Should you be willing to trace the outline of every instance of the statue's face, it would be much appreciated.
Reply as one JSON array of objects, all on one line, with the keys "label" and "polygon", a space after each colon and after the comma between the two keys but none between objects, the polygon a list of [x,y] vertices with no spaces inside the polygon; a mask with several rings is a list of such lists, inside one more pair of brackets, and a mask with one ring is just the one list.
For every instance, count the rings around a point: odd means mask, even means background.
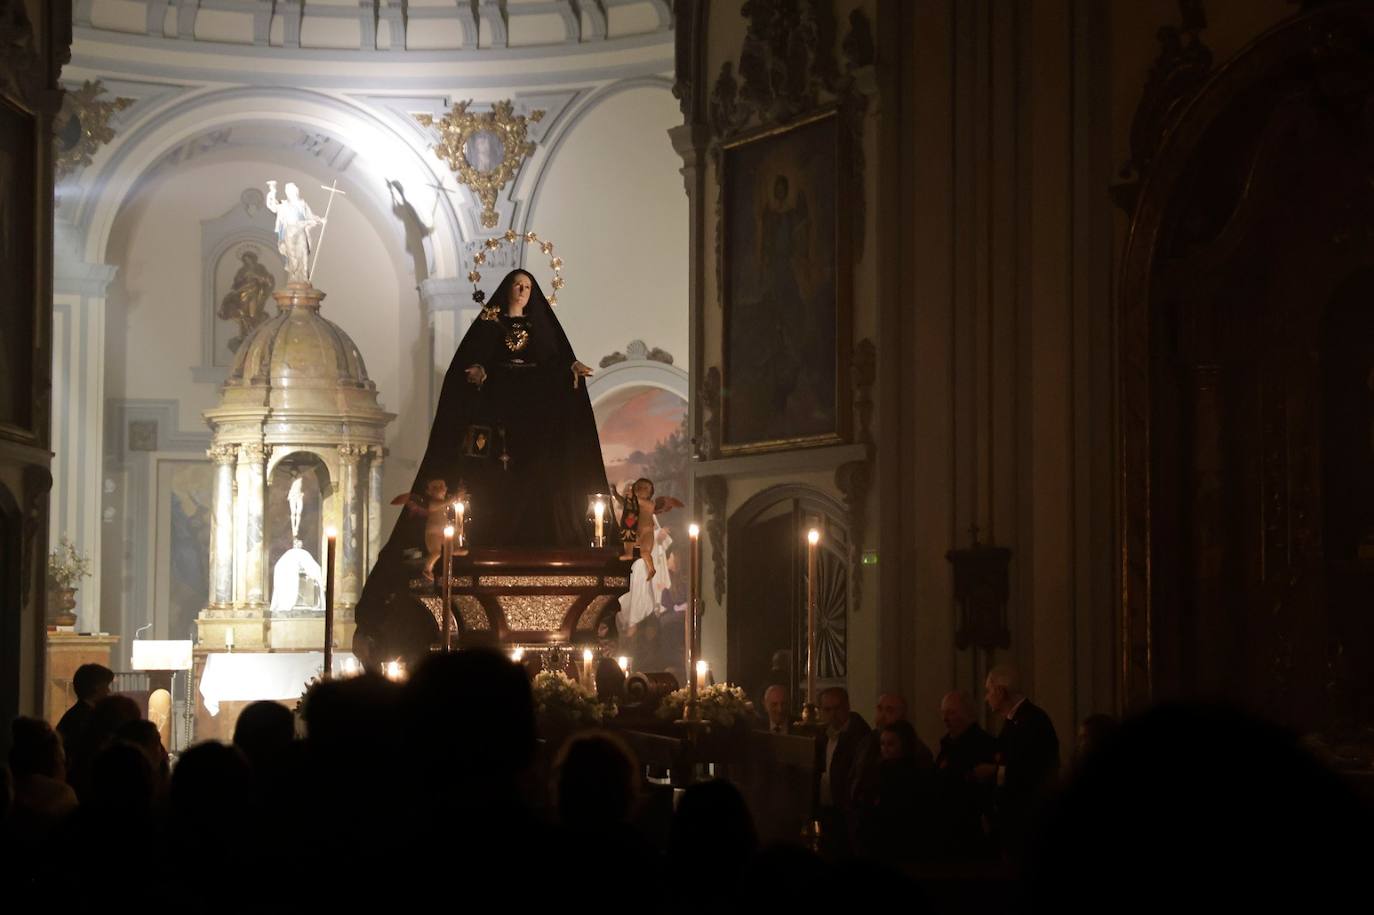
[{"label": "statue's face", "polygon": [[523,273],[515,275],[510,288],[510,310],[515,311],[522,310],[529,301],[532,285],[530,278]]},{"label": "statue's face", "polygon": [[297,185],[292,182],[288,182],[285,186],[285,191],[287,198],[293,202],[297,201],[299,198],[299,190]]}]

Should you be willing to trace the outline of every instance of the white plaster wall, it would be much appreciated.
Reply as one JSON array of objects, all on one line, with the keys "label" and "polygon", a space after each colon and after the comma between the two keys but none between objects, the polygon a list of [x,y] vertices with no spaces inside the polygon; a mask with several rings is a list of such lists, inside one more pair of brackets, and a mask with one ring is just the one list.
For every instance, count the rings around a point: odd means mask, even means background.
[{"label": "white plaster wall", "polygon": [[[580,359],[595,368],[600,358],[637,338],[671,352],[677,365],[687,368],[688,324],[687,273],[688,205],[680,173],[681,160],[672,147],[666,131],[682,121],[677,102],[667,88],[643,87],[621,90],[586,112],[562,141],[547,169],[527,228],[555,241],[568,284],[559,297],[558,315]],[[547,293],[552,272],[538,251],[527,255],[527,264]]]},{"label": "white plaster wall", "polygon": [[[111,240],[108,260],[120,268],[111,295],[107,332],[106,396],[115,399],[179,399],[181,429],[205,429],[201,412],[217,404],[218,384],[192,382],[190,367],[199,363],[203,314],[200,221],[221,216],[248,186],[260,186],[268,175],[283,183],[294,180],[317,212],[323,214],[326,194],[320,190],[321,178],[257,158],[189,165],[144,186],[118,216]],[[406,411],[410,382],[401,383],[402,366],[411,369],[414,354],[408,345],[419,335],[420,321],[411,277],[401,282],[392,263],[398,240],[382,236],[353,202],[341,197],[334,207],[313,282],[328,294],[321,313],[342,327],[357,342],[384,406],[394,412]],[[418,457],[413,429],[411,439],[392,441],[386,486],[405,490],[411,481],[402,466]]]}]

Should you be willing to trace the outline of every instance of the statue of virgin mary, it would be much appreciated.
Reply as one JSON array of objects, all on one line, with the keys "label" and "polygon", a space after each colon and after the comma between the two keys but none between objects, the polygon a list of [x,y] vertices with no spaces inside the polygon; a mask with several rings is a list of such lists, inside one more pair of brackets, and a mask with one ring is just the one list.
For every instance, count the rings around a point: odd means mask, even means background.
[{"label": "statue of virgin mary", "polygon": [[[423,506],[430,482],[443,480],[449,492],[467,491],[469,500],[469,540],[474,548],[586,548],[589,538],[586,525],[587,495],[609,490],[599,439],[584,379],[592,370],[578,360],[545,295],[531,274],[517,269],[507,274],[462,340],[446,373],[426,451],[411,489],[412,501]],[[359,640],[371,639],[388,658],[431,643],[434,630],[433,618],[407,595],[408,579],[418,574],[416,561],[424,549],[424,513],[403,512],[368,578],[355,610]]]}]

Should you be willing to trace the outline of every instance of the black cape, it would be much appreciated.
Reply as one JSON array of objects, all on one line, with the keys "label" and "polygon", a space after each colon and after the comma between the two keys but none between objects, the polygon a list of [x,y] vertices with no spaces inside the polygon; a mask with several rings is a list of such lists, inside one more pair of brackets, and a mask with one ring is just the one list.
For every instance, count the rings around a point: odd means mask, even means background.
[{"label": "black cape", "polygon": [[[462,488],[470,494],[467,534],[471,548],[587,548],[591,535],[587,522],[588,495],[608,492],[604,463],[585,380],[573,381],[574,350],[536,280],[518,269],[507,275],[462,340],[446,373],[426,451],[412,486],[412,505],[424,507],[426,486],[435,479],[445,480],[450,496]],[[439,636],[431,615],[409,595],[408,582],[420,574],[418,553],[423,555],[425,518],[422,510],[404,509],[367,580],[355,611],[360,647],[374,660],[423,651]],[[522,318],[505,314],[511,286],[516,275],[528,276],[532,290]],[[480,364],[488,375],[481,387],[466,380],[467,368]],[[608,540],[614,524],[608,511]]]}]

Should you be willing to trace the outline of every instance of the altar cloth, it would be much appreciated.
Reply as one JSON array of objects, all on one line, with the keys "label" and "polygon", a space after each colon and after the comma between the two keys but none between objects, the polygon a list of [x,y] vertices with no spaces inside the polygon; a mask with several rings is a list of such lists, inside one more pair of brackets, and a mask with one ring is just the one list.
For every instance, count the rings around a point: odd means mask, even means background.
[{"label": "altar cloth", "polygon": [[[301,652],[230,652],[207,654],[198,690],[210,716],[218,716],[223,701],[283,700],[300,698],[308,682],[319,675],[323,667],[323,651]],[[333,673],[337,676],[344,673],[346,664],[354,657],[351,652],[335,651],[332,662]]]}]

